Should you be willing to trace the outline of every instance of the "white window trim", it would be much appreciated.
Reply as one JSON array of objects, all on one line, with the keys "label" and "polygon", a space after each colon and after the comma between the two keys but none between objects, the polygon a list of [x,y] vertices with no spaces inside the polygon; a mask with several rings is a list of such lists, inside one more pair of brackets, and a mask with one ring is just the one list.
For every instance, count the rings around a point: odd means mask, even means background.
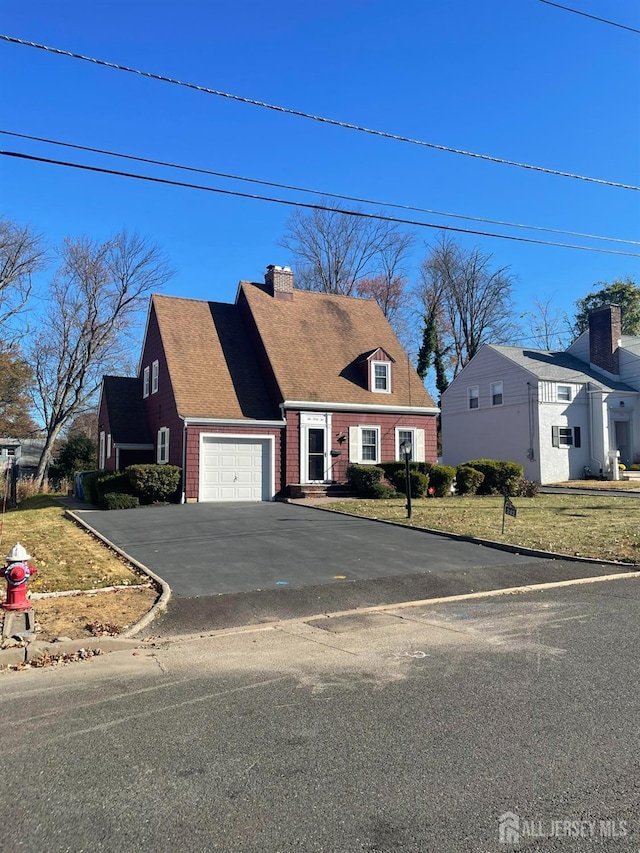
[{"label": "white window trim", "polygon": [[99,439],[99,469],[104,471],[105,463],[105,432],[100,430]]},{"label": "white window trim", "polygon": [[[372,392],[379,393],[391,393],[391,362],[377,360],[375,361],[371,361],[370,366],[370,387]],[[376,388],[375,383],[375,370],[376,366],[384,366],[386,373],[386,379],[387,387],[384,389]]]},{"label": "white window trim", "polygon": [[147,398],[149,396],[150,388],[150,370],[149,366],[145,366],[143,373],[143,398]]},{"label": "white window trim", "polygon": [[[158,430],[157,443],[157,464],[167,464],[169,460],[169,442],[170,430],[166,427],[162,427]],[[162,440],[164,436],[165,440],[164,445]]]},{"label": "white window trim", "polygon": [[152,362],[151,390],[151,394],[157,393],[159,385],[159,363],[157,359]]},{"label": "white window trim", "polygon": [[107,433],[106,454],[106,458],[110,460],[112,453],[112,436],[110,432],[108,435]]},{"label": "white window trim", "polygon": [[[569,402],[573,401],[573,389],[571,385],[562,384],[558,383],[556,387],[556,393],[557,401],[562,403]],[[560,388],[564,388],[568,390],[569,394],[567,398],[560,396]]]},{"label": "white window trim", "polygon": [[[349,461],[359,464],[366,464],[377,465],[381,460],[381,449],[380,445],[381,437],[381,427],[378,425],[364,425],[349,427]],[[374,430],[376,433],[376,457],[374,460],[368,459],[363,459],[362,446],[362,430]]]},{"label": "white window trim", "polygon": [[[475,385],[467,387],[467,410],[479,410],[479,403],[480,396],[479,389],[479,385]],[[476,399],[478,402],[478,406],[471,406],[471,399]],[[471,392],[476,391],[475,395],[473,398]]]},{"label": "white window trim", "polygon": [[[504,384],[503,380],[498,380],[490,383],[490,399],[492,407],[499,407],[504,405]],[[494,403],[494,387],[499,385],[501,389],[500,391],[501,401],[500,403]]]}]

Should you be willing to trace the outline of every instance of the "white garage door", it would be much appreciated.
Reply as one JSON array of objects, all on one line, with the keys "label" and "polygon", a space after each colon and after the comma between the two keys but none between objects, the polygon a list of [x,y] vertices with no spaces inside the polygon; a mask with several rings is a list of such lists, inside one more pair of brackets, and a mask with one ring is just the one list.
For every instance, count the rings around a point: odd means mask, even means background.
[{"label": "white garage door", "polygon": [[270,441],[265,439],[243,438],[202,437],[201,466],[200,501],[257,501],[270,499]]}]

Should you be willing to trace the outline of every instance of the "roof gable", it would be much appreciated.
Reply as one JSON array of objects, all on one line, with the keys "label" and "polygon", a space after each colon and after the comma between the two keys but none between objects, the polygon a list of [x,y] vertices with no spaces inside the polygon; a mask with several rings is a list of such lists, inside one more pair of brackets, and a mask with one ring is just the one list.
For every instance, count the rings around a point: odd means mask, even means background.
[{"label": "roof gable", "polygon": [[[261,285],[241,281],[237,302],[246,304],[255,324],[284,401],[325,402],[367,404],[392,408],[399,406],[435,407],[433,402],[375,300],[296,290],[292,300],[277,300]],[[382,395],[369,392],[361,366],[363,359],[372,359],[376,353],[384,353],[384,359],[393,363],[392,393]]]},{"label": "roof gable", "polygon": [[279,414],[266,389],[260,365],[238,307],[224,303],[153,295],[153,305],[178,412],[182,417],[244,419],[277,419]]}]

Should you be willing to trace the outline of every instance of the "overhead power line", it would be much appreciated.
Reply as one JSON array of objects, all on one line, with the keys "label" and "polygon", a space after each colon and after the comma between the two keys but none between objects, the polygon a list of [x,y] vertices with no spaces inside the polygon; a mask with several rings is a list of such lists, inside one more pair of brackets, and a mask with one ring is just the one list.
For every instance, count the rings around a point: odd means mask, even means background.
[{"label": "overhead power line", "polygon": [[409,205],[383,201],[307,188],[228,173],[129,154],[11,131],[0,129],[0,134],[88,152],[190,172],[309,194],[363,204],[400,209],[440,216],[512,228],[537,231],[609,242],[614,242],[631,245],[640,245],[640,241],[604,236],[572,231],[505,221],[441,211]]},{"label": "overhead power line", "polygon": [[151,79],[183,87],[203,93],[216,96],[294,116],[303,118],[396,141],[474,158],[495,163],[598,184],[618,188],[639,191],[640,187],[633,185],[563,171],[451,147],[371,128],[286,107],[214,89],[162,75],[99,59],[7,35],[0,33],[0,40],[45,51],[51,53],[142,76]]},{"label": "overhead power line", "polygon": [[618,250],[584,246],[536,239],[443,225],[395,217],[379,213],[371,213],[332,207],[327,205],[289,200],[184,182],[76,163],[40,157],[12,151],[0,150],[0,155],[19,159],[66,167],[91,172],[116,176],[158,184],[192,189],[224,195],[262,201],[300,208],[317,210],[335,213],[361,218],[395,223],[410,226],[462,233],[532,244],[640,258],[640,254]]},{"label": "overhead power line", "polygon": [[620,28],[640,35],[640,30],[623,24],[606,19],[569,7],[553,2],[550,0],[539,0],[543,3],[593,20]]}]

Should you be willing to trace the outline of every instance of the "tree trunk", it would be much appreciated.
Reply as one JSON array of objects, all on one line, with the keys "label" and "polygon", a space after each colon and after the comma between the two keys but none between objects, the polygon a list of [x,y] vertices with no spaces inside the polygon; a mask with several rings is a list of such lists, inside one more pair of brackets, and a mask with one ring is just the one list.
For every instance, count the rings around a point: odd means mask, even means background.
[{"label": "tree trunk", "polygon": [[34,478],[36,484],[39,490],[41,490],[45,479],[51,458],[54,444],[62,428],[62,423],[48,432],[38,465]]}]

